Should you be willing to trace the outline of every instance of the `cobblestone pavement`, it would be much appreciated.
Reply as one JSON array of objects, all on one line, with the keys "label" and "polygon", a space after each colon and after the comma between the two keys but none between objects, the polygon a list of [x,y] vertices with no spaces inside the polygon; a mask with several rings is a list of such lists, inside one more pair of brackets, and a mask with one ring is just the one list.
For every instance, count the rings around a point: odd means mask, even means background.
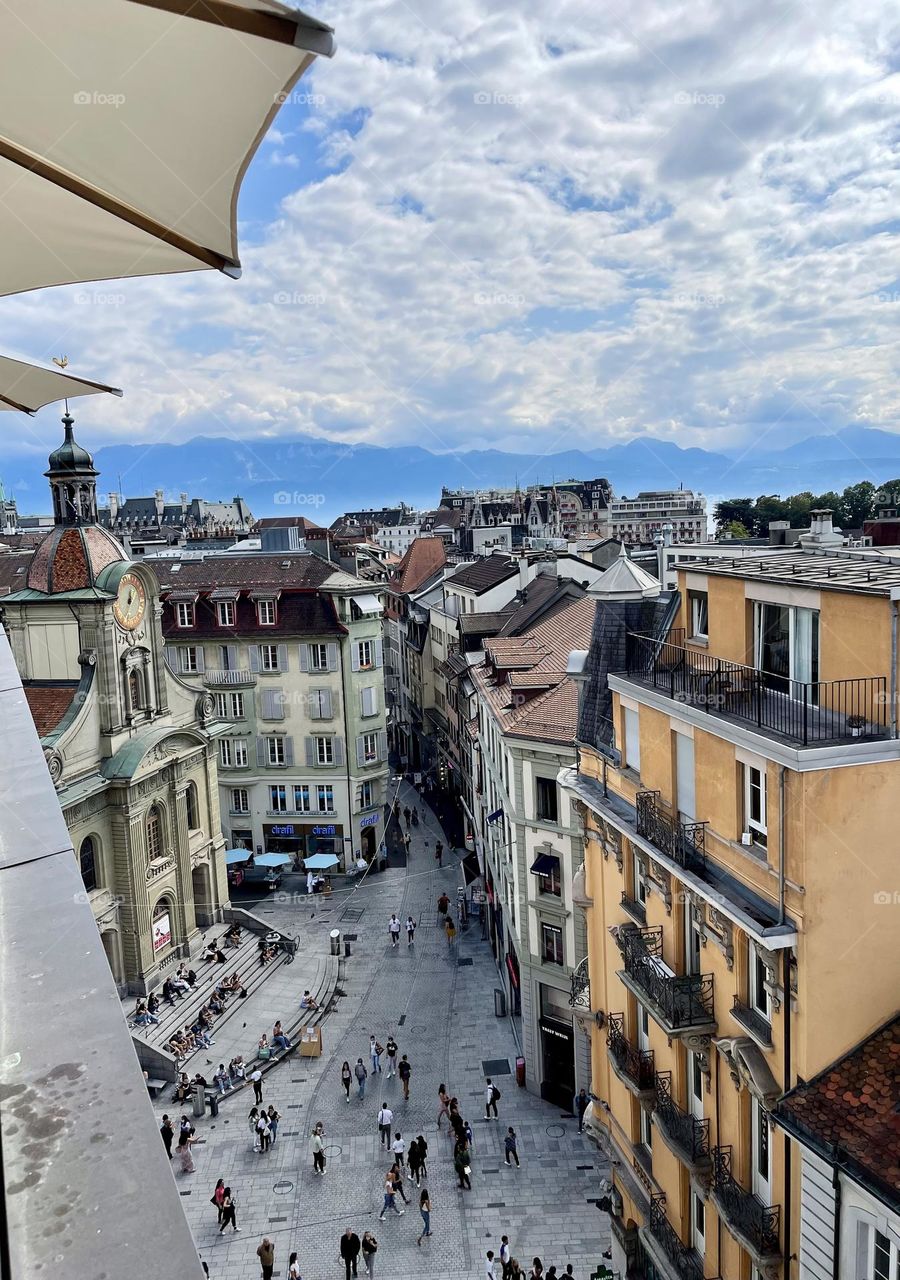
[{"label": "cobblestone pavement", "polygon": [[[276,1243],[275,1276],[286,1276],[290,1250],[297,1249],[305,1280],[344,1276],[337,1245],[344,1226],[373,1231],[378,1241],[376,1277],[483,1277],[485,1250],[499,1251],[501,1233],[508,1233],[514,1255],[525,1265],[536,1255],[561,1270],[571,1261],[578,1280],[587,1280],[609,1248],[608,1219],[593,1204],[609,1168],[573,1120],[515,1085],[515,1040],[508,1019],[493,1015],[494,963],[477,921],[460,933],[452,951],[437,923],[436,900],[443,889],[453,899],[461,875],[457,861],[438,871],[432,854],[439,829],[430,817],[414,831],[408,867],[367,876],[361,885],[318,902],[314,919],[306,902],[268,904],[263,918],[301,937],[306,958],[285,973],[310,971],[312,956],[326,954],[330,929],[339,927],[352,946],[336,1007],[323,1024],[324,1052],[319,1060],[293,1056],[266,1077],[264,1100],[275,1104],[282,1116],[277,1142],[268,1154],[254,1154],[246,1120],[253,1095],[224,1100],[218,1118],[199,1121],[194,1175],[172,1167],[198,1247],[214,1280],[252,1280],[261,1273],[255,1251],[264,1234]],[[404,1215],[378,1222],[387,1161],[380,1151],[376,1117],[382,1097],[395,1111],[395,1124],[408,1143],[419,1133],[427,1137],[433,1236],[416,1246],[421,1227],[415,1186],[405,1185],[410,1204]],[[412,1064],[411,1098],[404,1103],[399,1079],[369,1078],[363,1102],[353,1088],[349,1105],[340,1083],[340,1063],[362,1056],[367,1066],[370,1031],[384,1044],[391,1033]],[[444,1080],[474,1130],[471,1192],[457,1189],[450,1141],[436,1129],[437,1087]],[[241,1234],[220,1237],[210,1195],[220,1175],[235,1192]],[[413,947],[391,948],[386,927],[392,910],[404,921],[409,912],[419,923]],[[484,1121],[484,1062],[502,1060],[492,1075],[501,1092],[499,1121]],[[327,1138],[327,1176],[314,1175],[308,1141],[313,1124],[323,1121]],[[504,1166],[502,1140],[509,1123],[516,1128],[522,1169]],[[158,1104],[156,1110],[178,1116],[176,1105]],[[409,788],[408,803],[424,804]]]}]

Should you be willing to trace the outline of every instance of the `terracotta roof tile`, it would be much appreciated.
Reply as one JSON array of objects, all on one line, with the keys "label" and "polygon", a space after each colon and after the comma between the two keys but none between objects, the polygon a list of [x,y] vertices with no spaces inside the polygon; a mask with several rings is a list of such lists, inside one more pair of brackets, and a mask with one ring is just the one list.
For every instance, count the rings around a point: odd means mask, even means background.
[{"label": "terracotta roof tile", "polygon": [[47,685],[25,684],[24,691],[39,737],[44,737],[56,728],[71,704],[77,688],[77,682],[63,685]]},{"label": "terracotta roof tile", "polygon": [[322,585],[340,569],[315,554],[290,551],[268,555],[253,555],[225,554],[195,559],[184,558],[148,559],[144,562],[154,571],[163,592],[184,587],[194,587],[202,591],[218,586],[259,587],[274,585],[284,588],[314,589]]},{"label": "terracotta roof tile", "polygon": [[447,561],[443,540],[435,537],[415,538],[406,552],[391,579],[392,590],[399,594],[415,591],[437,573]]}]

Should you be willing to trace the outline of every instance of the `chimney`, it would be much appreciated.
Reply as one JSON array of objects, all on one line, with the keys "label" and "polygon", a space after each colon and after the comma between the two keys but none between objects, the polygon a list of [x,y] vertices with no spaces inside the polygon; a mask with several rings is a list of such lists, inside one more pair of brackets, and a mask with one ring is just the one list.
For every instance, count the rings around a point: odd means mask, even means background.
[{"label": "chimney", "polygon": [[118,515],[119,505],[119,495],[115,492],[108,492],[109,517],[111,525],[115,523]]},{"label": "chimney", "polygon": [[182,513],[182,517],[186,518],[189,501],[188,493],[182,492],[179,497]]},{"label": "chimney", "polygon": [[155,507],[158,519],[161,519],[164,511],[164,491],[161,489],[157,489],[154,494],[155,502]]},{"label": "chimney", "polygon": [[844,543],[842,532],[834,528],[832,522],[833,512],[829,509],[818,509],[810,512],[811,525],[810,530],[800,534],[799,540],[801,547],[826,548],[841,547]]}]

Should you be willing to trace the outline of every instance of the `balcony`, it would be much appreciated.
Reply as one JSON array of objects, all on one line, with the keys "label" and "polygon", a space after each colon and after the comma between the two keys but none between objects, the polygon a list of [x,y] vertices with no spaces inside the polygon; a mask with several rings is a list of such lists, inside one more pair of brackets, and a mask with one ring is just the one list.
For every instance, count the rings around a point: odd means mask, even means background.
[{"label": "balcony", "polygon": [[621,905],[624,911],[635,921],[641,926],[646,925],[646,910],[644,904],[636,900],[629,897],[624,890],[621,895]]},{"label": "balcony", "polygon": [[629,633],[626,643],[626,668],[620,674],[673,700],[802,747],[889,738],[887,678],[883,676],[803,683],[645,635]]},{"label": "balcony", "polygon": [[767,1206],[754,1194],[745,1190],[738,1182],[732,1173],[732,1147],[715,1147],[712,1152],[713,1168],[712,1199],[729,1232],[748,1252],[759,1269],[780,1261],[780,1206]]},{"label": "balcony", "polygon": [[711,1166],[709,1139],[709,1121],[698,1119],[681,1108],[672,1097],[671,1072],[661,1072],[656,1075],[656,1098],[653,1117],[664,1141],[694,1175],[702,1177],[708,1174]]},{"label": "balcony", "polygon": [[733,1002],[732,1015],[758,1042],[767,1047],[771,1047],[772,1041],[772,1030],[770,1022],[758,1012],[740,1001],[739,997],[735,996]]},{"label": "balcony", "polygon": [[706,822],[682,822],[662,803],[659,791],[640,791],[635,798],[636,820],[636,832],[649,841],[658,849],[681,867],[703,877],[706,871],[705,836]]},{"label": "balcony", "polygon": [[247,669],[233,669],[229,670],[208,669],[202,674],[206,686],[215,688],[256,685],[257,681],[257,674]]},{"label": "balcony", "polygon": [[662,960],[662,927],[641,929],[629,924],[618,927],[616,940],[624,959],[624,968],[618,975],[626,987],[634,994],[669,1037],[680,1037],[686,1034],[711,1034],[715,1029],[712,975],[695,974],[675,975]]},{"label": "balcony", "polygon": [[607,1050],[613,1071],[631,1093],[640,1099],[650,1100],[655,1096],[656,1082],[654,1055],[653,1051],[641,1051],[631,1044],[624,1033],[624,1014],[610,1014],[608,1019],[607,1036]]},{"label": "balcony", "polygon": [[677,1232],[668,1219],[665,1209],[666,1198],[663,1193],[651,1196],[649,1223],[647,1230],[643,1235],[643,1243],[650,1256],[656,1276],[669,1276],[676,1280],[703,1280],[704,1272],[703,1260],[697,1253],[682,1242]]}]

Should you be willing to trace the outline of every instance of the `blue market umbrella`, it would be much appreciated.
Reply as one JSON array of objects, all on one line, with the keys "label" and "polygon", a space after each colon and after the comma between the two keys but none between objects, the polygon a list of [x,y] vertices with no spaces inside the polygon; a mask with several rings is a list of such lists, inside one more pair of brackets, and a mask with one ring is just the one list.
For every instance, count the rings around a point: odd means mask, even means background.
[{"label": "blue market umbrella", "polygon": [[316,854],[309,857],[304,860],[304,865],[307,870],[326,870],[338,865],[339,861],[338,857],[333,854]]},{"label": "blue market umbrella", "polygon": [[267,853],[258,856],[254,859],[256,867],[262,867],[275,868],[283,866],[292,862],[291,855],[275,853]]},{"label": "blue market umbrella", "polygon": [[244,849],[231,849],[225,851],[225,861],[227,866],[230,866],[246,862],[253,857],[252,850]]}]

